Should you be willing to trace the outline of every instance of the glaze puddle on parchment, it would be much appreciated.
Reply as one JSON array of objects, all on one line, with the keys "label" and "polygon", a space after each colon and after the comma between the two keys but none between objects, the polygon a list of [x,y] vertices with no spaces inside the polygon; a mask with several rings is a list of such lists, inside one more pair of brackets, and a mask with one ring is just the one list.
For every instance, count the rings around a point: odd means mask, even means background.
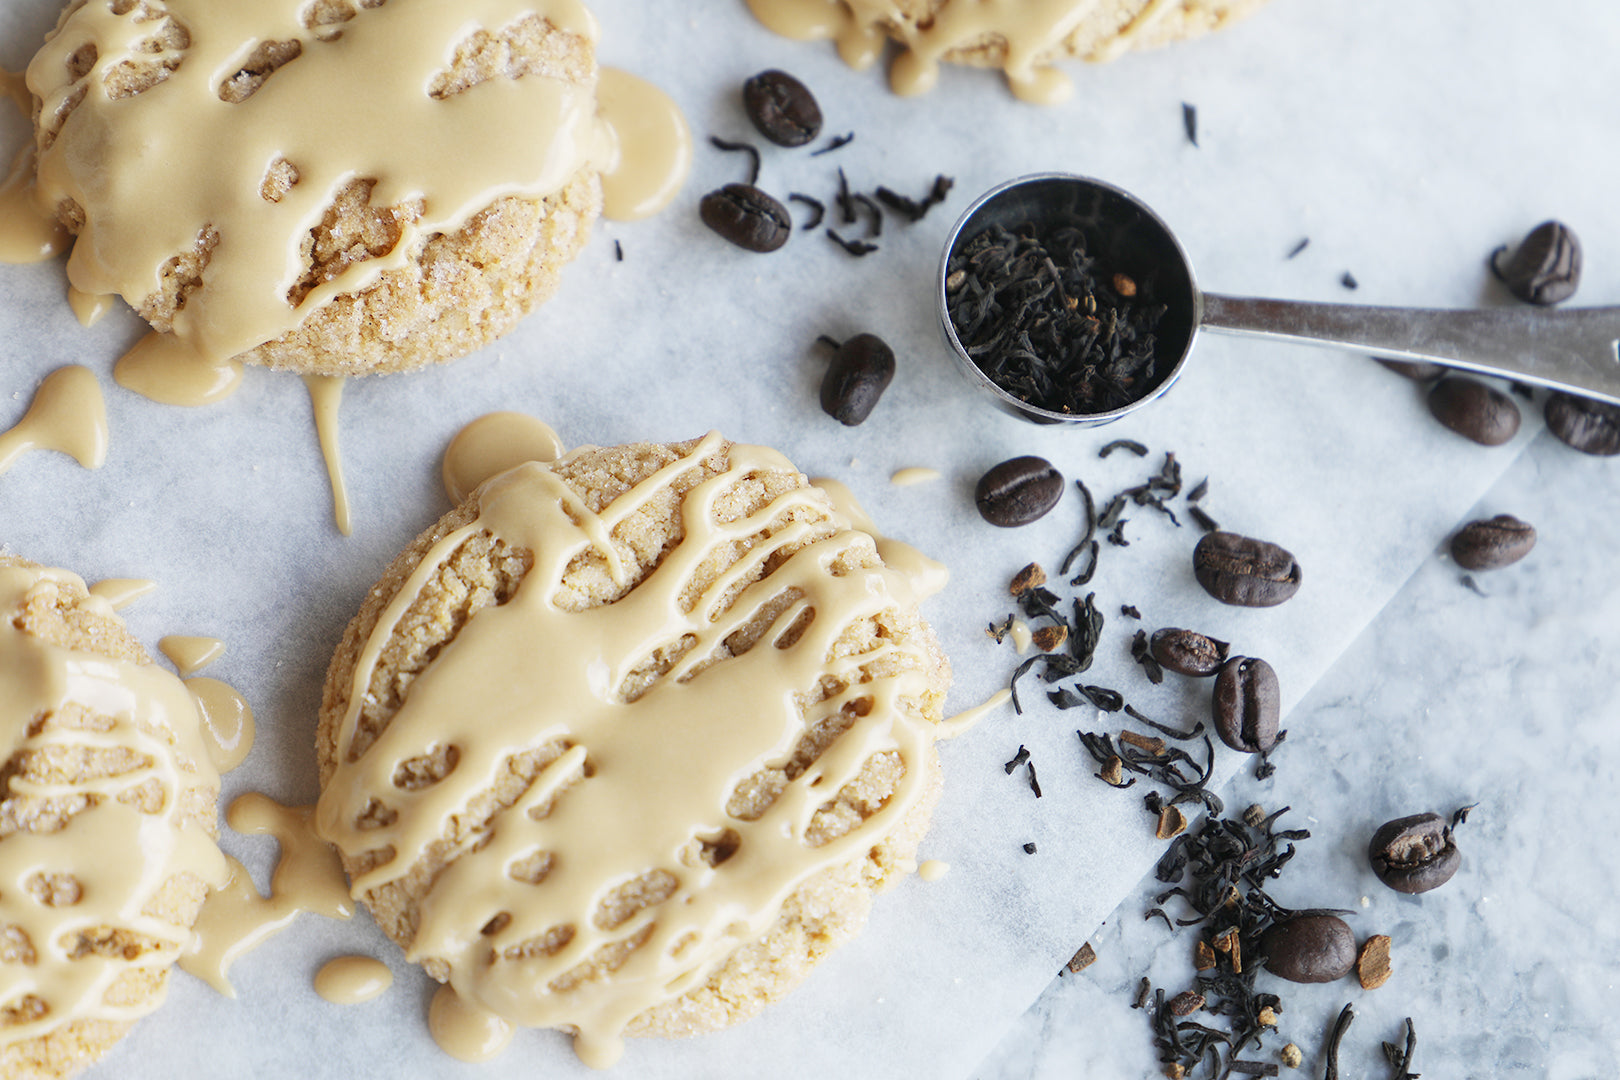
[{"label": "glaze puddle on parchment", "polygon": [[24,452],[35,449],[54,450],[68,454],[87,469],[98,469],[105,461],[109,439],[105,405],[98,382],[90,369],[76,365],[56,369],[42,381],[28,410],[17,424],[0,435],[0,474],[4,474]]}]

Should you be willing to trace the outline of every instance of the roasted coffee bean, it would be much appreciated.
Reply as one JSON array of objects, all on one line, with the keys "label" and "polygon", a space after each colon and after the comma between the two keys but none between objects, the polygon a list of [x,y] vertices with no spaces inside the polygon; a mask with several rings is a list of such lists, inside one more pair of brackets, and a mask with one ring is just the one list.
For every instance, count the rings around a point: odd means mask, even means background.
[{"label": "roasted coffee bean", "polygon": [[1042,517],[1058,503],[1065,486],[1062,474],[1047,460],[1034,456],[1025,456],[1003,462],[986,472],[976,485],[975,498],[979,511],[988,523],[1001,527],[1014,527],[1028,524]]},{"label": "roasted coffee bean", "polygon": [[700,203],[700,216],[705,224],[728,241],[750,251],[764,253],[777,250],[787,242],[792,229],[791,219],[786,209],[774,198],[754,186],[734,183],[705,195]]},{"label": "roasted coffee bean", "polygon": [[818,103],[808,88],[796,78],[779,70],[766,70],[745,81],[743,92],[743,100],[748,117],[763,136],[775,144],[787,147],[798,147],[813,141],[822,130],[823,118]]},{"label": "roasted coffee bean", "polygon": [[1448,377],[1437,383],[1430,392],[1428,402],[1431,413],[1446,427],[1481,445],[1496,446],[1510,441],[1519,430],[1521,419],[1519,407],[1508,396],[1489,386],[1471,379]]},{"label": "roasted coffee bean", "polygon": [[820,390],[820,403],[825,412],[846,426],[855,426],[865,421],[894,377],[895,357],[889,346],[874,334],[860,334],[846,340],[837,350],[824,376]]},{"label": "roasted coffee bean", "polygon": [[1233,657],[1222,666],[1216,678],[1212,706],[1212,715],[1217,734],[1226,745],[1237,751],[1248,753],[1268,752],[1277,744],[1280,720],[1280,689],[1275,670],[1261,658]]},{"label": "roasted coffee bean", "polygon": [[1529,303],[1546,306],[1556,304],[1569,298],[1578,288],[1582,265],[1581,245],[1572,229],[1560,222],[1547,220],[1528,234],[1505,264],[1501,258],[1507,248],[1500,248],[1491,255],[1491,268],[1515,297]]},{"label": "roasted coffee bean", "polygon": [[1373,871],[1384,884],[1399,892],[1416,895],[1437,888],[1453,878],[1461,863],[1461,856],[1445,818],[1435,813],[1423,813],[1390,821],[1377,829],[1370,842],[1368,852]]},{"label": "roasted coffee bean", "polygon": [[1545,416],[1548,427],[1557,438],[1578,451],[1597,456],[1614,456],[1620,453],[1620,406],[1613,405],[1567,394],[1554,393],[1545,404]]},{"label": "roasted coffee bean", "polygon": [[1537,536],[1533,526],[1507,513],[1492,518],[1472,521],[1452,537],[1450,548],[1454,559],[1459,566],[1469,570],[1492,570],[1508,566],[1525,557],[1535,546]]},{"label": "roasted coffee bean", "polygon": [[1346,922],[1333,915],[1320,914],[1298,916],[1276,924],[1266,931],[1261,940],[1267,970],[1281,978],[1300,983],[1323,983],[1338,980],[1354,970],[1358,952],[1354,933]]},{"label": "roasted coffee bean", "polygon": [[1225,604],[1249,607],[1270,607],[1284,602],[1296,593],[1301,583],[1301,569],[1290,553],[1280,546],[1228,532],[1216,531],[1205,534],[1195,547],[1193,559],[1195,577],[1209,594]]},{"label": "roasted coffee bean", "polygon": [[1442,365],[1424,362],[1412,362],[1380,358],[1375,358],[1379,364],[1414,381],[1427,382],[1440,378],[1450,370]]},{"label": "roasted coffee bean", "polygon": [[1174,628],[1162,628],[1154,632],[1150,640],[1150,649],[1153,657],[1162,667],[1190,677],[1208,677],[1216,674],[1227,659],[1229,644],[1189,630]]}]

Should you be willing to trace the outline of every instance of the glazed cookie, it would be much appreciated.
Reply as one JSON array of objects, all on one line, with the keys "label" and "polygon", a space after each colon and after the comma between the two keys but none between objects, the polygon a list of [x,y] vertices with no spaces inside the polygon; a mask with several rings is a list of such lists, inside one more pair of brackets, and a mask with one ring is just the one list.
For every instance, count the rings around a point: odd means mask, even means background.
[{"label": "glazed cookie", "polygon": [[578,0],[473,0],[444,4],[352,0],[276,0],[252,4],[196,0],[75,0],[27,71],[36,103],[37,193],[77,238],[69,265],[70,280],[82,292],[122,295],[168,341],[216,363],[231,358],[306,373],[345,375],[405,370],[463,355],[492,341],[555,291],[562,267],[582,249],[602,205],[600,167],[612,153],[596,114],[595,22]]},{"label": "glazed cookie", "polygon": [[0,732],[5,740],[0,785],[0,1074],[9,1077],[70,1077],[98,1058],[162,1001],[169,969],[180,957],[210,886],[222,884],[229,873],[214,840],[218,778],[203,748],[194,699],[176,676],[153,662],[108,606],[71,574],[0,555]]},{"label": "glazed cookie", "polygon": [[1025,0],[747,0],[757,17],[775,31],[794,38],[836,37],[841,54],[854,66],[863,67],[876,60],[888,38],[904,48],[891,67],[891,82],[897,93],[922,93],[935,85],[940,61],[1003,69],[1015,94],[1038,103],[1060,100],[1073,90],[1068,78],[1051,66],[1065,57],[1106,62],[1128,50],[1152,47],[1212,31],[1259,8],[1266,0],[1064,0],[1036,3]]},{"label": "glazed cookie", "polygon": [[386,932],[465,1002],[519,1025],[569,1029],[584,1060],[601,1066],[616,1058],[623,1035],[685,1036],[738,1022],[782,994],[863,923],[873,895],[908,872],[939,789],[936,736],[950,669],[917,609],[913,577],[885,565],[874,542],[775,451],[726,443],[714,434],[689,443],[578,450],[553,464],[529,463],[495,477],[415,541],[389,568],[349,627],[329,669],[319,722],[320,832],[340,849],[354,889]]}]

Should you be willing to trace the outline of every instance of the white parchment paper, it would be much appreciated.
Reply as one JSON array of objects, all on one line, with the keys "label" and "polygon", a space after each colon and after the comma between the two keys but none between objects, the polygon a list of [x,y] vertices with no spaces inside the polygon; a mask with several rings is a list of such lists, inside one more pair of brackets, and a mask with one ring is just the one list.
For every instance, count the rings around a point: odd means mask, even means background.
[{"label": "white parchment paper", "polygon": [[[850,72],[829,46],[787,42],[761,29],[738,0],[677,5],[598,0],[603,60],[655,80],[680,101],[698,136],[751,137],[737,100],[740,81],[767,66],[791,69],[818,92],[831,134],[853,130],[856,141],[831,156],[767,149],[761,185],[830,200],[842,166],[854,187],[924,193],[938,172],[956,177],[952,199],[916,226],[889,221],[876,254],[855,261],[812,233],[763,258],[725,246],[697,221],[700,194],[744,175],[743,159],[699,146],[693,180],[666,215],[638,225],[604,224],[553,302],[495,347],[435,371],[350,383],[343,406],[343,454],[355,509],[355,536],[337,536],[305,391],[298,379],[251,370],[236,397],[201,411],[158,406],[116,387],[110,367],[142,328],[123,311],[87,331],[68,312],[61,263],[0,268],[0,429],[17,421],[46,372],[83,362],[103,380],[113,437],[107,466],[89,473],[58,454],[29,454],[0,479],[0,541],[9,551],[97,577],[152,577],[162,589],[126,613],[148,644],[169,633],[218,635],[230,650],[209,672],[244,690],[259,716],[258,747],[226,785],[300,803],[316,796],[312,741],[321,677],[344,624],[393,553],[448,508],[437,478],[443,445],[466,422],[491,409],[521,409],[547,420],[572,444],[681,439],[718,427],[730,438],[778,446],[808,473],[845,480],[885,530],[946,562],[954,580],[926,609],[956,666],[955,708],[973,706],[1005,683],[1018,658],[985,638],[983,624],[1011,610],[1004,583],[1032,558],[1053,567],[1079,531],[1073,491],[1046,520],[1014,532],[987,527],[972,508],[971,487],[984,469],[1015,454],[1043,454],[1102,498],[1140,481],[1174,450],[1192,483],[1211,477],[1205,508],[1226,527],[1284,543],[1306,567],[1300,595],[1269,612],[1222,608],[1191,581],[1192,530],[1139,510],[1091,587],[1110,620],[1090,682],[1119,687],[1141,710],[1175,723],[1203,717],[1208,689],[1176,680],[1149,688],[1128,657],[1130,603],[1154,626],[1193,625],[1273,662],[1290,705],[1305,693],[1541,427],[1536,407],[1511,445],[1483,450],[1434,425],[1415,386],[1358,356],[1205,337],[1179,387],[1150,411],[1094,433],[1033,427],[993,411],[953,372],[933,322],[931,280],[945,233],[974,194],[1017,174],[1060,168],[1094,174],[1139,193],[1177,229],[1206,287],[1228,293],[1443,306],[1510,303],[1484,271],[1485,255],[1550,215],[1571,222],[1586,243],[1585,303],[1620,299],[1614,79],[1620,13],[1603,0],[1568,0],[1538,7],[1459,0],[1278,3],[1219,36],[1099,67],[1073,66],[1075,100],[1048,110],[1014,102],[995,74],[951,69],[925,99],[894,98],[879,71]],[[1031,680],[1027,715],[997,714],[944,750],[947,791],[923,854],[952,865],[941,882],[907,881],[880,902],[870,927],[785,1001],[734,1031],[688,1041],[634,1043],[616,1070],[621,1076],[965,1076],[1158,856],[1139,799],[1095,782],[1073,730],[1101,726],[1094,714],[1054,711]],[[465,1067],[434,1048],[423,1022],[431,986],[362,915],[346,925],[309,918],[234,969],[235,1001],[177,975],[168,1001],[93,1076],[584,1075],[561,1035],[523,1031],[498,1062]],[[867,424],[846,430],[821,413],[814,397],[826,356],[813,341],[864,331],[883,335],[899,353],[900,374]],[[399,977],[392,992],[364,1007],[328,1005],[309,986],[323,960],[357,950],[382,957]],[[9,0],[0,11],[0,64],[19,69],[55,18],[55,0]],[[266,883],[273,843],[227,834],[225,841]],[[1040,769],[1044,798],[1000,767],[1023,744]],[[889,475],[912,464],[940,469],[940,482],[896,489]],[[1121,436],[1150,445],[1148,460],[1095,452]],[[1198,107],[1199,147],[1183,136],[1182,103]],[[1,108],[0,137],[15,146],[24,125]],[[1246,764],[1222,751],[1222,776]]]}]

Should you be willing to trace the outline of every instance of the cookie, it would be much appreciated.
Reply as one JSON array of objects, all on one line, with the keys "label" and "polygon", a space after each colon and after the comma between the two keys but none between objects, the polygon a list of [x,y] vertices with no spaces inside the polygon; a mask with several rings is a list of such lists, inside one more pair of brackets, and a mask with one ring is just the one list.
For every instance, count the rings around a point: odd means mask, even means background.
[{"label": "cookie", "polygon": [[203,749],[194,699],[176,676],[154,663],[104,601],[90,595],[78,577],[0,555],[0,754],[0,1006],[0,1076],[70,1077],[101,1056],[162,1000],[169,970],[182,953],[209,888],[229,876],[214,840],[218,778]]},{"label": "cookie", "polygon": [[38,193],[78,238],[68,268],[81,291],[122,296],[157,330],[213,362],[229,358],[308,374],[349,375],[407,370],[466,354],[494,340],[557,290],[562,267],[584,247],[602,202],[599,164],[610,153],[596,115],[595,21],[577,0],[468,0],[452,5],[330,0],[221,4],[213,0],[79,0],[69,6],[27,73],[37,103]]},{"label": "cookie", "polygon": [[464,1000],[516,1024],[570,1029],[587,1063],[613,1061],[624,1035],[684,1036],[739,1022],[788,990],[862,924],[874,894],[908,873],[940,784],[934,745],[950,668],[917,608],[911,578],[883,564],[874,542],[774,450],[730,444],[714,434],[688,443],[581,449],[552,464],[527,463],[492,479],[404,550],[371,591],[335,653],[325,685],[317,740],[322,788],[317,827],[340,851],[354,888],[386,933]]},{"label": "cookie", "polygon": [[1079,0],[1040,4],[981,0],[819,0],[747,0],[759,20],[780,33],[795,38],[835,37],[844,58],[862,68],[880,56],[886,38],[903,46],[889,73],[894,90],[905,95],[925,92],[936,83],[940,61],[1003,69],[1017,96],[1042,103],[1060,100],[1073,91],[1069,79],[1051,66],[1062,58],[1109,61],[1129,50],[1153,47],[1212,31],[1259,8],[1266,0]]}]

